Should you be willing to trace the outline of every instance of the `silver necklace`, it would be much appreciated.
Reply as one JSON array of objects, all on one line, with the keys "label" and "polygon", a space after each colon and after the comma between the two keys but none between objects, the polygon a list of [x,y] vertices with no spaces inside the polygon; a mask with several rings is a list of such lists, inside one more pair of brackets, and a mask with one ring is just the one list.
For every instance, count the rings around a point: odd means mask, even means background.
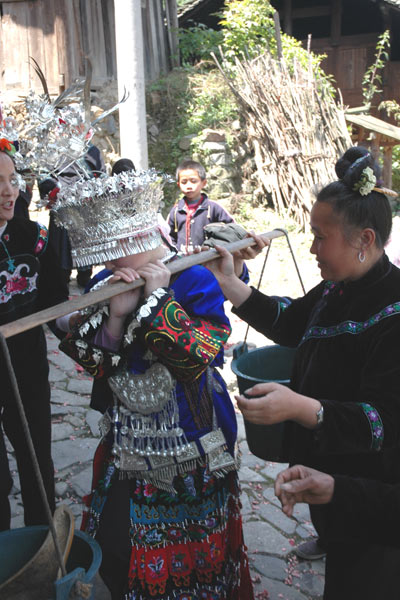
[{"label": "silver necklace", "polygon": [[0,236],[0,241],[8,257],[7,263],[9,272],[13,274],[16,269],[15,262],[13,258],[10,255],[6,246],[1,237]]}]

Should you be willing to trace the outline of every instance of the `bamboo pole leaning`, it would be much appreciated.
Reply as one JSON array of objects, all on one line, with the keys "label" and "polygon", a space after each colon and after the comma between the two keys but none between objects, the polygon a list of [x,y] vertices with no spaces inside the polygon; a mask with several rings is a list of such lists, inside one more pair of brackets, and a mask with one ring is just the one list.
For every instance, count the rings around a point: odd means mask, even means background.
[{"label": "bamboo pole leaning", "polygon": [[[100,289],[80,296],[6,324],[0,326],[0,333],[6,338],[8,338],[73,312],[81,310],[91,305],[101,303],[121,293],[141,287],[145,284],[145,280],[141,278],[131,283],[122,282],[100,288]],[[206,251],[181,258],[167,265],[172,274],[180,272],[192,266],[203,264],[218,258],[219,254],[214,248]],[[254,239],[250,237],[224,245],[227,250],[232,253],[246,248],[255,245]],[[277,229],[272,231],[263,233],[260,237],[267,241],[286,235],[286,231]]]}]

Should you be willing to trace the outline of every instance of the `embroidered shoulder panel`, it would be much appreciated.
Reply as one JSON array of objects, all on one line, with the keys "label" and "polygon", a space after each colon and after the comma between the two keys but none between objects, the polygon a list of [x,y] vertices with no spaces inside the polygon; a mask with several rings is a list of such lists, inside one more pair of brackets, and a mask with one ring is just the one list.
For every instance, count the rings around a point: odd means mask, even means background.
[{"label": "embroidered shoulder panel", "polygon": [[333,337],[344,334],[352,334],[357,335],[367,330],[371,327],[380,323],[384,319],[388,317],[400,314],[400,302],[396,302],[386,307],[365,321],[346,321],[330,327],[313,326],[305,333],[300,343],[301,344],[308,339],[313,338]]},{"label": "embroidered shoulder panel", "polygon": [[33,250],[35,255],[40,256],[46,249],[48,243],[49,235],[48,229],[42,225],[37,223],[38,227],[38,234],[36,242]]},{"label": "embroidered shoulder panel", "polygon": [[372,441],[371,442],[371,450],[376,451],[380,451],[382,447],[384,439],[384,428],[383,423],[378,411],[374,407],[369,404],[365,403],[360,403],[362,409],[368,420],[371,430]]},{"label": "embroidered shoulder panel", "polygon": [[189,381],[197,378],[215,358],[231,333],[230,327],[199,318],[191,319],[178,302],[171,298],[163,304],[149,326],[150,330],[145,333],[146,344],[156,356],[159,356],[161,361],[169,367],[174,375],[181,381]]}]

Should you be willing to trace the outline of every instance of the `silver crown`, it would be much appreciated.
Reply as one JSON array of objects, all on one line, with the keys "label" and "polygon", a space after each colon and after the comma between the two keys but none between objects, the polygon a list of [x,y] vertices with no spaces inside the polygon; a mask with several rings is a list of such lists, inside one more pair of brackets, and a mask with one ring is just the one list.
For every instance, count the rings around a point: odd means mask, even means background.
[{"label": "silver crown", "polygon": [[53,209],[57,224],[67,229],[72,247],[72,259],[75,266],[87,266],[150,250],[159,246],[162,242],[158,224],[157,213],[162,201],[164,184],[169,178],[152,170],[138,172],[130,171],[121,173],[112,177],[106,175],[88,180],[82,180],[72,185],[61,185]]}]

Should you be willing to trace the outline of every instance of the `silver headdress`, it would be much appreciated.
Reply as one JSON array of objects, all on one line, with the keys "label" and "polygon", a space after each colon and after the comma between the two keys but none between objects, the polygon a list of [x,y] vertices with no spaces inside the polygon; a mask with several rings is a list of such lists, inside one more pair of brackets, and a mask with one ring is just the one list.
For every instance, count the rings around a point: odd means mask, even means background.
[{"label": "silver headdress", "polygon": [[163,194],[163,185],[168,178],[159,174],[154,170],[139,172],[127,171],[111,177],[106,175],[88,180],[83,180],[71,185],[60,184],[60,190],[57,195],[57,199],[52,209],[55,215],[57,223],[67,229],[71,243],[74,266],[87,266],[154,249],[162,243],[158,225],[157,213],[161,203]]},{"label": "silver headdress", "polygon": [[25,98],[26,115],[22,121],[18,122],[11,118],[0,119],[0,138],[5,138],[11,142],[18,141],[19,151],[12,156],[19,171],[29,171],[39,179],[60,173],[86,154],[99,122],[117,109],[127,98],[127,94],[116,104],[91,122],[90,84],[91,80],[91,66],[90,61],[86,60],[86,79],[79,78],[56,98],[52,100],[50,96],[45,78],[38,64],[31,58],[35,69],[43,85],[44,94],[37,94],[31,90]]}]

